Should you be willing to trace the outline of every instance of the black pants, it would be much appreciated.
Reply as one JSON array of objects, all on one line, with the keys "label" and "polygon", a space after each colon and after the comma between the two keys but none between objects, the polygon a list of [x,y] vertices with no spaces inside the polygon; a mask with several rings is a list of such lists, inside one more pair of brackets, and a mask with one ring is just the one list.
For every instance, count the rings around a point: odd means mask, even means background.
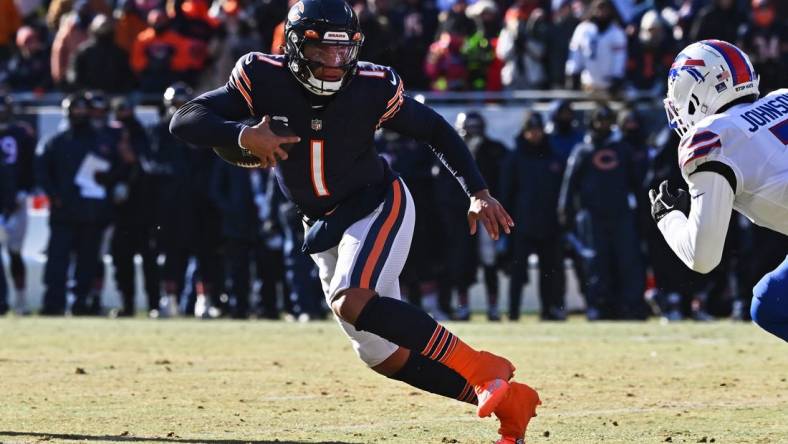
[{"label": "black pants", "polygon": [[[279,312],[277,293],[278,284],[284,283],[284,265],[282,251],[268,248],[260,241],[255,242],[237,239],[225,239],[225,260],[231,301],[231,315],[238,317],[246,317],[249,313],[252,276],[251,271],[253,267],[257,278],[261,281],[260,293],[261,303],[260,309],[262,317],[271,318],[278,318]],[[285,299],[285,309],[290,310],[290,304]],[[284,288],[285,295],[288,289]]]},{"label": "black pants", "polygon": [[50,220],[50,237],[47,252],[48,257],[45,267],[43,280],[46,287],[42,311],[51,314],[58,314],[64,312],[66,307],[66,286],[73,253],[75,258],[74,278],[76,282],[74,289],[75,300],[74,309],[79,310],[86,306],[86,298],[92,288],[98,269],[98,257],[104,225],[96,223],[55,221]]},{"label": "black pants", "polygon": [[[283,288],[283,295],[289,294],[285,279],[285,269],[283,252],[281,248],[277,249],[272,249],[262,244],[257,250],[256,263],[256,268],[257,275],[261,282],[260,294],[261,300],[261,310],[263,317],[268,317],[275,318],[279,316],[279,309],[277,301],[277,288],[281,284]],[[283,309],[288,312],[293,313],[293,302],[286,296],[283,302]]]},{"label": "black pants", "polygon": [[522,288],[528,281],[528,255],[536,253],[539,263],[539,294],[541,307],[540,314],[543,319],[548,319],[555,310],[563,310],[564,304],[565,274],[563,264],[563,247],[556,236],[541,238],[534,238],[522,236],[515,239],[514,254],[511,270],[511,277],[509,293],[509,318],[514,319],[519,318],[521,308]]},{"label": "black pants", "polygon": [[595,251],[595,256],[589,260],[587,303],[590,309],[597,312],[599,319],[645,319],[647,312],[643,298],[645,286],[645,271],[633,215],[622,215],[621,217],[604,219],[592,217],[590,236],[583,241]]},{"label": "black pants", "polygon": [[248,314],[251,283],[251,268],[255,246],[252,242],[236,239],[226,239],[225,244],[224,255],[227,273],[231,315],[235,317],[242,317]]},{"label": "black pants", "polygon": [[143,261],[144,283],[149,309],[157,308],[160,300],[160,270],[157,262],[158,256],[151,227],[143,225],[116,225],[111,245],[116,282],[122,297],[125,310],[131,312],[135,311],[135,273],[134,258],[136,254],[140,254]]}]

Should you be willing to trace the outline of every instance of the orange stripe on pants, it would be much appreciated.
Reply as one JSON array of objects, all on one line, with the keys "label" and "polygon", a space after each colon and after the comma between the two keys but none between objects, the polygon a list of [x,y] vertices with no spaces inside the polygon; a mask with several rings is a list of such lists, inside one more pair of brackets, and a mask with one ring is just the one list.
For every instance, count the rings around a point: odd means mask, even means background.
[{"label": "orange stripe on pants", "polygon": [[369,288],[371,277],[381,255],[384,246],[394,224],[400,212],[402,193],[398,180],[393,183],[394,192],[392,208],[379,232],[367,261],[362,271],[360,283],[361,288]]}]

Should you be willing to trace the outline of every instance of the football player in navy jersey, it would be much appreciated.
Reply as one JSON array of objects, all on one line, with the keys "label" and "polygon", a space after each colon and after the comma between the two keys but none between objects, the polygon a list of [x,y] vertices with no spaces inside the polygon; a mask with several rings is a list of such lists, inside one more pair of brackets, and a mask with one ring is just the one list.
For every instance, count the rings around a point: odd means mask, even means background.
[{"label": "football player in navy jersey", "polygon": [[9,213],[5,222],[5,228],[7,235],[7,245],[10,262],[10,270],[13,281],[15,293],[15,303],[14,309],[16,313],[22,315],[30,313],[26,300],[26,269],[22,256],[22,247],[28,225],[27,212],[27,196],[31,193],[33,186],[33,161],[36,144],[35,130],[28,123],[15,119],[13,103],[10,96],[0,94],[0,152],[7,171],[11,175],[10,179],[14,189],[7,190],[11,195]]},{"label": "football player in navy jersey", "polygon": [[[477,414],[482,417],[495,413],[501,423],[499,444],[520,442],[540,400],[535,390],[512,380],[514,367],[507,359],[470,347],[420,309],[400,300],[399,277],[409,251],[415,218],[414,204],[405,184],[377,153],[372,140],[376,129],[383,127],[429,144],[469,196],[468,224],[473,235],[479,221],[494,239],[509,232],[514,223],[499,202],[491,196],[464,142],[447,122],[434,111],[405,95],[403,82],[391,68],[357,61],[358,52],[364,40],[356,15],[344,0],[301,0],[290,9],[285,26],[285,53],[282,57],[252,52],[239,59],[226,86],[203,94],[179,109],[169,127],[177,137],[196,145],[227,148],[239,147],[259,158],[263,167],[273,167],[280,188],[298,207],[308,228],[303,248],[318,265],[325,297],[360,358],[376,372],[431,392],[477,405]],[[295,135],[275,135],[269,125],[273,121],[284,123]],[[256,125],[247,125],[251,116],[262,120]]]}]

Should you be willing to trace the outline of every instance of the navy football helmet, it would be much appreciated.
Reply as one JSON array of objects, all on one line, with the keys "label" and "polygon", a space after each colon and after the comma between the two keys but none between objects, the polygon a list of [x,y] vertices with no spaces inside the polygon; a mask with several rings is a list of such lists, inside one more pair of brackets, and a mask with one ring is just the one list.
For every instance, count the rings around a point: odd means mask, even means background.
[{"label": "navy football helmet", "polygon": [[291,7],[287,17],[285,28],[285,51],[288,67],[297,80],[309,91],[315,94],[325,96],[335,94],[351,80],[356,70],[359,51],[364,39],[357,16],[349,4],[343,0],[302,0]]}]

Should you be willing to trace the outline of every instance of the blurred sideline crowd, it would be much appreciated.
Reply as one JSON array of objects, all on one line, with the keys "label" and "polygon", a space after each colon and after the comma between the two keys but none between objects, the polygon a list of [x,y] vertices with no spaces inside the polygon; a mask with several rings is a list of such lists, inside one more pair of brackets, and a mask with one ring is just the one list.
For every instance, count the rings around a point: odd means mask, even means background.
[{"label": "blurred sideline crowd", "polygon": [[[470,319],[469,289],[481,275],[489,320],[520,319],[523,287],[529,283],[530,260],[535,260],[541,320],[566,320],[567,274],[574,273],[586,304],[586,317],[591,320],[641,320],[655,314],[674,321],[688,317],[702,321],[717,316],[747,317],[750,290],[757,278],[780,262],[788,249],[788,238],[733,216],[722,264],[707,276],[692,272],[672,253],[651,219],[647,190],[668,179],[672,187],[685,186],[678,167],[678,136],[666,127],[650,135],[640,111],[626,105],[616,111],[601,101],[586,116],[575,110],[571,101],[558,100],[548,113],[525,111],[511,150],[488,134],[483,114],[472,109],[458,115],[454,126],[467,143],[490,187],[517,221],[513,233],[495,242],[482,231],[471,237],[464,219],[469,201],[450,173],[442,167],[428,146],[385,130],[376,136],[376,148],[406,180],[419,214],[409,258],[400,280],[406,298],[440,319]],[[114,279],[123,305],[108,313],[113,316],[135,315],[135,256],[139,256],[149,317],[187,316],[310,320],[327,316],[315,265],[301,250],[304,229],[300,213],[282,194],[268,170],[237,168],[220,160],[211,150],[187,145],[168,133],[169,120],[176,110],[194,95],[188,85],[179,82],[164,91],[159,122],[143,126],[128,99],[95,92],[72,93],[63,101],[64,120],[54,136],[38,141],[30,125],[15,117],[13,102],[6,96],[0,100],[2,238],[9,252],[13,292],[0,276],[0,312],[30,313],[26,301],[26,267],[21,255],[29,197],[44,195],[48,201],[50,236],[46,251],[42,315],[106,315],[102,302],[106,279]],[[508,275],[508,307],[499,307],[502,273]],[[103,258],[107,254],[113,259],[106,277]]]},{"label": "blurred sideline crowd", "polygon": [[[360,59],[395,67],[410,90],[459,91],[496,91],[504,89],[578,89],[619,94],[635,91],[662,94],[667,73],[677,51],[688,43],[712,37],[737,44],[749,54],[766,90],[775,89],[788,67],[788,2],[771,0],[349,0],[360,19],[366,38]],[[0,84],[11,90],[40,92],[90,89],[115,94],[134,92],[160,94],[175,81],[184,81],[197,90],[212,88],[225,82],[236,59],[250,51],[282,53],[283,21],[293,0],[0,0]]]},{"label": "blurred sideline crowd", "polygon": [[[574,273],[586,303],[588,320],[645,319],[653,313],[671,320],[730,316],[747,319],[751,285],[784,257],[788,244],[785,237],[757,227],[735,214],[722,264],[707,276],[691,272],[671,253],[650,217],[647,190],[668,178],[672,187],[685,186],[678,168],[676,135],[637,112],[643,105],[626,102],[630,92],[661,99],[672,58],[685,43],[711,37],[737,43],[748,53],[761,77],[762,94],[784,85],[788,66],[787,3],[773,0],[497,0],[353,0],[367,38],[360,59],[394,66],[410,90],[465,91],[575,89],[615,100],[616,107],[600,101],[591,113],[583,114],[569,101],[555,101],[548,113],[525,112],[515,141],[493,140],[481,113],[470,108],[453,123],[472,151],[486,180],[518,223],[513,234],[495,243],[484,234],[470,238],[464,221],[468,200],[426,146],[384,131],[376,137],[377,148],[404,177],[419,208],[413,247],[401,279],[406,297],[440,319],[469,319],[468,290],[481,275],[489,320],[520,318],[522,289],[529,283],[529,257],[537,258],[540,314],[542,320],[564,320],[567,273]],[[267,171],[238,169],[222,162],[209,150],[189,146],[172,137],[167,129],[172,113],[197,91],[223,85],[236,59],[248,51],[279,52],[288,0],[197,0],[0,0],[0,199],[4,230],[2,244],[9,249],[11,284],[0,278],[0,312],[28,313],[26,268],[21,252],[29,196],[46,195],[50,213],[42,315],[103,315],[102,295],[106,279],[115,279],[123,304],[111,316],[135,315],[135,255],[141,258],[148,315],[155,318],[180,315],[313,319],[327,316],[315,265],[300,250],[304,230],[298,210],[284,199]],[[65,92],[63,127],[52,137],[41,141],[10,97],[21,92],[46,93]],[[144,126],[134,113],[136,105],[155,102],[160,108],[160,122]],[[509,275],[508,307],[498,306],[501,273]],[[113,265],[105,277],[104,253],[110,253]]]}]

